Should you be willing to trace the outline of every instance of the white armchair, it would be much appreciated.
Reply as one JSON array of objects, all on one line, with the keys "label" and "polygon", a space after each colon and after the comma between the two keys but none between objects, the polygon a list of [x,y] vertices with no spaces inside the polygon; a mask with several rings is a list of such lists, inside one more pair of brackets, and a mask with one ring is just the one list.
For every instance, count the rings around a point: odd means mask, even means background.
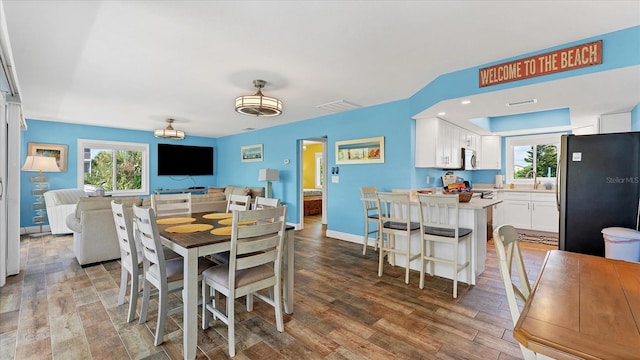
[{"label": "white armchair", "polygon": [[59,189],[55,190],[51,190],[44,193],[44,197],[46,206],[48,220],[52,234],[68,234],[73,232],[66,224],[66,219],[69,214],[75,213],[76,205],[80,197],[85,197],[86,195],[84,191],[80,189]]}]

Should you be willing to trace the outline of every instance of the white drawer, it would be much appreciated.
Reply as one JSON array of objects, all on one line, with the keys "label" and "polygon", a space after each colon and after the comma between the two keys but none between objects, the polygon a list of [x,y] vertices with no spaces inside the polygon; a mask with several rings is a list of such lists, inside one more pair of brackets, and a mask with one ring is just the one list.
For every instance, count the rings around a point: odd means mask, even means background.
[{"label": "white drawer", "polygon": [[531,193],[531,200],[539,202],[556,202],[556,195],[553,191],[549,193]]},{"label": "white drawer", "polygon": [[527,201],[531,200],[531,193],[529,192],[514,192],[508,191],[510,192],[503,192],[503,197],[501,197],[505,200],[522,200]]}]

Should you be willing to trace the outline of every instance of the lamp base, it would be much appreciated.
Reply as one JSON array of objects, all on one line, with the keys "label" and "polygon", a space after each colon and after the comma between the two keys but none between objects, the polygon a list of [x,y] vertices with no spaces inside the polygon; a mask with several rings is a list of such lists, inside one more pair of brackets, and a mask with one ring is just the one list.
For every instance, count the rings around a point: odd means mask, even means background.
[{"label": "lamp base", "polygon": [[266,192],[266,198],[272,198],[272,185],[271,181],[267,181]]}]

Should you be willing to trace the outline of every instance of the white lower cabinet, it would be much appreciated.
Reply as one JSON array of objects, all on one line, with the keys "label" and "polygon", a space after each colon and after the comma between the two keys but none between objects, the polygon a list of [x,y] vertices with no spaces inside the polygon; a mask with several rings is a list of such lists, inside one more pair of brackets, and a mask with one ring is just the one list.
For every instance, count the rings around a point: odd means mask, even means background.
[{"label": "white lower cabinet", "polygon": [[503,205],[502,218],[503,223],[511,225],[517,228],[523,229],[552,232],[558,232],[559,228],[559,213],[556,204],[555,193],[521,192],[502,192]]}]

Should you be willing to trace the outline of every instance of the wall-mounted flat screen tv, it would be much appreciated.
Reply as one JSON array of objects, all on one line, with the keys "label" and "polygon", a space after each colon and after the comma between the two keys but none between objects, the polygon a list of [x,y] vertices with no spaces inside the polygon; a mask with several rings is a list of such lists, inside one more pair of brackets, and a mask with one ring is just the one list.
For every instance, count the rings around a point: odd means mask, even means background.
[{"label": "wall-mounted flat screen tv", "polygon": [[214,162],[213,147],[165,144],[158,143],[158,175],[186,176],[197,175],[214,175]]}]

